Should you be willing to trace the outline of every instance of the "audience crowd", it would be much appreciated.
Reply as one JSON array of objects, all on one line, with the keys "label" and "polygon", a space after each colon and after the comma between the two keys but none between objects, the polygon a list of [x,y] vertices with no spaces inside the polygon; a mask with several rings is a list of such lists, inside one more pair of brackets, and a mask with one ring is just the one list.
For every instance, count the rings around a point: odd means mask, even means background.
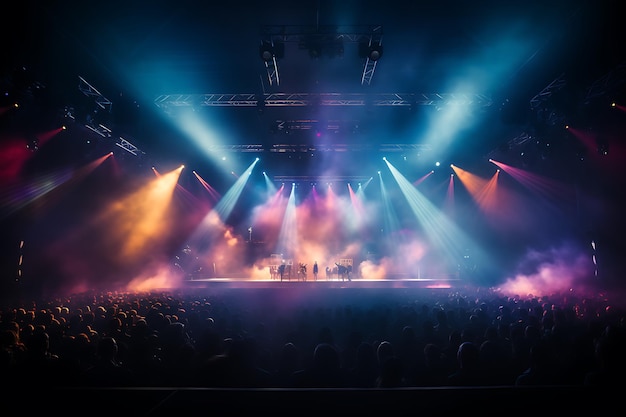
[{"label": "audience crowd", "polygon": [[510,296],[491,289],[377,289],[329,288],[308,292],[304,289],[201,289],[84,293],[1,306],[0,317],[0,370],[5,379],[19,384],[42,380],[48,387],[196,387],[261,388],[363,388],[505,386],[588,386],[623,385],[626,368],[625,311],[603,296],[586,297],[573,292],[539,296]]}]

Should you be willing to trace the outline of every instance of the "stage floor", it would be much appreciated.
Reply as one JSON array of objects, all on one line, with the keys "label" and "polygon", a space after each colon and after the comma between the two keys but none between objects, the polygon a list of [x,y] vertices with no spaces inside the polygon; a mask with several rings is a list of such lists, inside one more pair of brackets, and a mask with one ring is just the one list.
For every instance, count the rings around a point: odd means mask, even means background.
[{"label": "stage floor", "polygon": [[245,288],[249,289],[260,288],[372,288],[439,288],[448,289],[458,287],[463,285],[463,281],[455,278],[420,279],[402,278],[370,279],[357,278],[352,280],[322,279],[315,280],[311,279],[303,280],[255,279],[240,277],[216,277],[212,278],[196,278],[183,281],[186,288]]}]

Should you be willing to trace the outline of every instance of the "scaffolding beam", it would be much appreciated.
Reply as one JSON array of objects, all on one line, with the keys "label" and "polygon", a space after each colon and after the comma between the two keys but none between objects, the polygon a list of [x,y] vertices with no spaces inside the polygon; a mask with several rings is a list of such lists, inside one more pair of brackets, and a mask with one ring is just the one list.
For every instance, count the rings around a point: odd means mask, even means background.
[{"label": "scaffolding beam", "polygon": [[90,84],[82,77],[78,75],[79,81],[78,89],[84,94],[89,97],[93,97],[96,104],[101,108],[111,113],[112,102],[104,96],[94,87]]},{"label": "scaffolding beam", "polygon": [[530,100],[530,106],[532,110],[536,110],[540,107],[542,103],[546,102],[555,92],[563,88],[567,84],[562,74],[554,80],[549,84]]},{"label": "scaffolding beam", "polygon": [[316,106],[402,106],[406,107],[415,106],[469,106],[488,107],[492,105],[492,100],[488,95],[478,94],[432,93],[381,93],[375,94],[349,93],[267,93],[260,95],[253,93],[210,93],[206,94],[170,94],[158,96],[154,101],[155,105],[169,114],[178,108],[215,107],[257,107],[262,99],[264,107],[293,107]]},{"label": "scaffolding beam", "polygon": [[624,82],[626,71],[626,63],[619,65],[597,80],[593,82],[587,91],[584,103],[587,104],[596,99],[604,96],[607,94],[611,93],[624,84]]},{"label": "scaffolding beam", "polygon": [[[358,25],[354,26],[326,25],[307,26],[273,25],[264,25],[261,30],[262,42],[267,42],[272,44],[285,43],[297,43],[300,49],[323,48],[331,48],[332,54],[343,53],[343,43],[367,43],[369,47],[373,44],[381,45],[383,30],[382,25]],[[370,85],[377,65],[377,60],[373,60],[366,56],[361,81],[361,85]],[[278,68],[275,59],[264,62],[270,85],[279,85]]]},{"label": "scaffolding beam", "polygon": [[207,148],[207,152],[240,152],[244,153],[248,152],[293,153],[332,152],[376,151],[383,152],[406,152],[415,151],[419,152],[432,150],[432,146],[425,144],[403,144],[385,143],[381,144],[351,143],[311,144],[276,143],[271,145],[253,144],[235,144],[213,145]]},{"label": "scaffolding beam", "polygon": [[[366,54],[365,60],[364,67],[361,79],[361,85],[370,85],[378,61],[370,59],[369,54]],[[370,47],[374,44],[378,45],[382,48],[382,28],[383,27],[379,26],[372,29],[372,32],[368,43],[368,47]]]},{"label": "scaffolding beam", "polygon": [[121,137],[120,136],[118,140],[115,144],[121,148],[134,155],[137,156],[144,153],[138,148],[127,140]]},{"label": "scaffolding beam", "polygon": [[324,44],[340,41],[351,42],[367,42],[371,39],[372,33],[382,33],[382,25],[264,25],[261,29],[261,35],[263,39],[278,42],[289,43],[287,42],[303,43],[307,41],[312,41]]}]

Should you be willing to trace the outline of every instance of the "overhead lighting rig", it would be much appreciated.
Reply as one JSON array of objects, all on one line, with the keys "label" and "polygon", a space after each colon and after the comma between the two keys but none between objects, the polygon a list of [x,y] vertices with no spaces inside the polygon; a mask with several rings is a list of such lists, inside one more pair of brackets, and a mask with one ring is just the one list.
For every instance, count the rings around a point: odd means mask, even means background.
[{"label": "overhead lighting rig", "polygon": [[[106,111],[107,113],[111,113],[113,103],[103,95],[93,86],[84,79],[83,77],[79,76],[79,83],[78,88],[83,94],[94,99],[95,104],[101,109]],[[90,115],[88,115],[85,125],[88,129],[103,137],[108,138],[112,137],[112,129],[97,121]],[[115,143],[115,145],[136,156],[146,154],[129,141],[119,136]],[[94,114],[98,112],[98,109],[95,109]]]},{"label": "overhead lighting rig", "polygon": [[264,102],[264,107],[293,107],[316,106],[401,106],[410,107],[415,105],[422,106],[433,106],[442,107],[448,105],[455,105],[489,107],[492,103],[490,96],[479,94],[415,93],[380,93],[374,94],[354,93],[266,93],[261,95],[254,93],[212,93],[208,94],[168,94],[158,96],[154,101],[155,105],[171,115],[175,109],[200,107],[257,107],[260,99]]},{"label": "overhead lighting rig", "polygon": [[307,51],[310,57],[314,59],[326,56],[331,58],[344,55],[344,42],[359,43],[359,56],[364,59],[364,67],[361,77],[361,85],[370,85],[378,61],[382,56],[382,41],[383,29],[381,25],[340,26],[334,25],[299,26],[281,25],[267,25],[262,27],[261,34],[260,56],[264,63],[270,86],[280,86],[277,60],[284,56],[284,43],[297,43],[299,49]]}]

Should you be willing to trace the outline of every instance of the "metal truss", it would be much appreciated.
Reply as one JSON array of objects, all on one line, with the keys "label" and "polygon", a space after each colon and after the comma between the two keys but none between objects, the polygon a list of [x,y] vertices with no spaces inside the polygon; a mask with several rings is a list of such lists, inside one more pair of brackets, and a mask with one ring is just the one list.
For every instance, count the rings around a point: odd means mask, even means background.
[{"label": "metal truss", "polygon": [[587,91],[585,99],[585,104],[589,103],[593,100],[604,96],[608,93],[612,92],[625,83],[626,76],[626,64],[621,64],[607,73],[602,77],[594,82]]},{"label": "metal truss", "polygon": [[275,182],[284,183],[302,183],[304,182],[312,184],[321,183],[321,184],[342,183],[357,183],[366,182],[372,178],[369,176],[333,176],[322,175],[318,176],[274,176],[273,179]]},{"label": "metal truss", "polygon": [[96,104],[103,109],[109,112],[111,112],[112,102],[101,94],[96,88],[92,86],[83,78],[79,75],[79,83],[78,87],[81,92],[85,95],[89,97],[93,97]]},{"label": "metal truss", "polygon": [[92,123],[88,123],[84,126],[103,137],[111,137],[111,129],[101,124],[96,125]]},{"label": "metal truss", "polygon": [[[375,70],[377,65],[378,60],[374,60],[370,59],[369,55],[366,55],[366,58],[362,75],[361,80],[361,85],[370,85]],[[379,26],[373,29],[368,44],[368,48],[375,44],[382,46],[382,27]]]},{"label": "metal truss", "polygon": [[322,25],[264,25],[261,29],[261,35],[264,39],[276,42],[295,42],[299,43],[310,42],[317,42],[323,44],[328,44],[339,41],[352,42],[369,42],[373,33],[382,33],[382,25]]},{"label": "metal truss", "polygon": [[351,93],[267,93],[260,95],[253,93],[235,93],[231,94],[215,93],[207,94],[171,94],[158,96],[154,101],[156,106],[169,113],[177,108],[214,107],[256,107],[260,105],[267,107],[339,106],[435,106],[442,107],[450,105],[476,106],[483,107],[491,106],[492,100],[489,96],[480,94],[429,93],[381,93],[375,94]]},{"label": "metal truss", "polygon": [[278,86],[280,85],[280,81],[277,62],[276,57],[273,55],[271,61],[265,61],[265,65],[268,78],[268,82],[270,86],[274,85]]},{"label": "metal truss", "polygon": [[533,140],[533,136],[525,132],[521,132],[518,136],[513,138],[508,141],[508,145],[510,149],[511,148],[517,147],[523,145],[532,140]]},{"label": "metal truss", "polygon": [[337,132],[349,130],[354,132],[358,131],[359,120],[331,120],[323,121],[315,119],[299,119],[285,120],[280,119],[275,120],[270,130],[275,133],[283,132],[284,133],[288,133],[296,131],[308,131],[316,129],[328,132]]},{"label": "metal truss", "polygon": [[515,149],[524,145],[533,140],[533,136],[526,132],[522,132],[517,136],[510,139],[506,142],[506,148],[502,148],[501,146],[495,148],[490,151],[487,155],[489,158],[494,157],[498,157],[498,154],[504,150],[510,150]]},{"label": "metal truss", "polygon": [[[262,40],[272,44],[293,42],[298,44],[300,49],[325,48],[331,48],[333,53],[343,53],[343,42],[360,43],[367,43],[369,47],[373,44],[381,45],[383,30],[381,25],[338,26],[334,25],[301,26],[279,25],[267,25],[262,27],[261,32]],[[361,85],[370,85],[378,61],[366,56],[361,81]],[[270,85],[279,85],[277,64],[275,58],[271,61],[266,61],[265,65]]]},{"label": "metal truss", "polygon": [[[93,97],[96,105],[110,113],[113,103],[105,97],[94,87],[86,81],[83,77],[79,76],[79,90],[88,97]],[[113,132],[110,128],[100,123],[96,124],[94,120],[88,118],[87,122],[85,126],[92,131],[103,137],[110,138]],[[119,147],[136,156],[140,155],[145,153],[127,140],[119,136],[118,139],[115,143]]]},{"label": "metal truss", "polygon": [[279,143],[268,145],[257,144],[219,145],[212,145],[206,149],[210,152],[259,152],[282,153],[303,153],[326,152],[342,152],[367,151],[390,152],[427,151],[431,150],[431,146],[424,144],[395,144],[391,143],[375,144],[361,144],[357,143],[351,144],[341,143],[325,144],[321,145],[317,144],[288,144]]},{"label": "metal truss", "polygon": [[370,85],[373,75],[377,65],[377,61],[372,60],[368,57],[366,57],[366,62],[365,60],[364,68],[361,79],[361,84],[364,85]]},{"label": "metal truss", "polygon": [[557,91],[564,87],[567,84],[562,74],[554,80],[547,86],[530,100],[530,106],[532,110],[536,110],[546,101]]},{"label": "metal truss", "polygon": [[426,151],[431,149],[430,145],[420,144],[374,144],[352,143],[332,143],[330,144],[317,145],[307,144],[273,144],[268,150],[274,153],[285,153],[304,152],[308,153],[315,152],[353,152],[366,151],[389,152]]},{"label": "metal truss", "polygon": [[222,145],[212,145],[206,148],[208,152],[241,152],[245,153],[260,152],[264,152],[265,148],[260,144],[226,144]]},{"label": "metal truss", "polygon": [[121,148],[134,155],[137,156],[140,154],[144,154],[144,152],[142,151],[134,145],[125,139],[121,137],[119,137],[119,139],[115,144]]}]

